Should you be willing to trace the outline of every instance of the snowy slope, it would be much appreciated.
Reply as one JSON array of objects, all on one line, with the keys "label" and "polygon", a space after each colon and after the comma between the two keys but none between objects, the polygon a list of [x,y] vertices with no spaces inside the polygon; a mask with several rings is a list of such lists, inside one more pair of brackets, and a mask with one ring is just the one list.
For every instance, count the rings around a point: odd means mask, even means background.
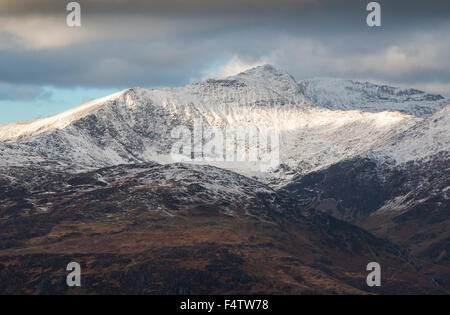
[{"label": "snowy slope", "polygon": [[123,91],[111,95],[88,102],[82,105],[51,117],[44,118],[28,121],[20,121],[0,126],[0,141],[17,140],[32,135],[37,135],[53,129],[63,129],[73,122],[94,112],[98,109],[105,105],[108,101],[116,99],[119,96],[125,92]]},{"label": "snowy slope", "polygon": [[416,160],[426,160],[439,154],[443,157],[450,158],[450,104],[433,115],[422,121],[418,122],[399,136],[384,144],[375,150],[374,155],[377,159],[382,159],[388,157],[395,160],[396,164],[400,164]]},{"label": "snowy slope", "polygon": [[13,144],[6,144],[0,142],[0,166],[4,166],[25,165],[35,163],[43,162],[44,160],[42,157],[29,151],[20,149],[17,145]]},{"label": "snowy slope", "polygon": [[432,114],[450,102],[439,95],[429,94],[416,89],[398,88],[385,85],[377,85],[367,82],[362,82],[333,78],[317,78],[299,82],[299,86],[306,97],[313,103],[318,106],[334,110],[350,110],[357,109],[369,112],[395,111],[419,117],[425,117]]}]

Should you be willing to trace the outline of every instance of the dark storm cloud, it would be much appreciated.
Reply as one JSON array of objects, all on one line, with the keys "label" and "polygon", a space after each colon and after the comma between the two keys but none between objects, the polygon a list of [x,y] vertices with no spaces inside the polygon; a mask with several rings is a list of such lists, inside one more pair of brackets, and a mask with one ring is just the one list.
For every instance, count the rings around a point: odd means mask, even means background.
[{"label": "dark storm cloud", "polygon": [[279,0],[275,1],[257,0],[157,0],[150,1],[100,0],[78,1],[82,8],[82,27],[76,30],[65,26],[65,7],[69,1],[59,0],[32,0],[10,1],[0,0],[0,81],[15,84],[100,87],[159,86],[178,86],[202,78],[209,73],[217,74],[221,67],[231,62],[231,69],[267,62],[288,70],[298,79],[316,76],[333,76],[389,82],[401,85],[450,85],[450,63],[447,56],[450,49],[450,0],[425,1],[413,0],[380,1],[382,8],[382,28],[369,28],[366,24],[366,6],[369,0]]},{"label": "dark storm cloud", "polygon": [[[79,0],[83,13],[87,15],[98,16],[141,15],[151,17],[213,17],[263,19],[272,19],[298,21],[317,22],[323,25],[331,25],[343,27],[355,26],[362,20],[361,13],[365,13],[366,6],[371,0],[153,0],[149,1],[135,0]],[[386,25],[401,27],[407,25],[417,25],[424,22],[431,23],[442,20],[448,20],[450,12],[450,0],[378,0],[383,9]],[[64,15],[66,6],[71,1],[67,0],[0,0],[0,16],[47,15]]]},{"label": "dark storm cloud", "polygon": [[[273,14],[277,12],[291,12],[298,13],[302,11],[332,12],[339,8],[347,11],[365,4],[369,1],[359,0],[242,0],[153,0],[149,1],[137,0],[78,0],[80,4],[95,13],[116,14],[142,13],[151,14],[176,14],[180,13],[191,14],[201,13],[218,14],[262,13]],[[3,14],[36,14],[55,13],[60,11],[61,7],[65,7],[70,1],[66,0],[0,0],[0,9]],[[450,3],[445,0],[433,0],[429,1],[417,0],[380,0],[379,2],[391,10],[400,11],[406,14],[436,16],[446,15],[444,11],[450,9]]]},{"label": "dark storm cloud", "polygon": [[[203,14],[221,15],[224,14],[251,14],[255,13],[259,14],[263,13],[272,14],[279,12],[288,12],[316,8],[322,8],[329,5],[334,6],[337,1],[325,0],[279,0],[275,1],[269,0],[153,0],[149,1],[135,0],[80,0],[79,3],[94,14],[142,14],[140,13],[160,15],[188,14],[192,15]],[[19,1],[11,0],[0,0],[0,11],[4,14],[52,14],[57,12],[70,1],[60,0],[23,0]],[[344,6],[356,1],[344,1],[340,1]]]}]

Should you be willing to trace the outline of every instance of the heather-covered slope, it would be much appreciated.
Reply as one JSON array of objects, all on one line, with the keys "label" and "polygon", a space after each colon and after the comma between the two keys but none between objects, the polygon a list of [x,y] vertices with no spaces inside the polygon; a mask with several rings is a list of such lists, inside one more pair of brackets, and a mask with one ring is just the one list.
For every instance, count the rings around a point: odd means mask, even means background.
[{"label": "heather-covered slope", "polygon": [[[38,167],[2,169],[0,181],[3,202],[0,206],[0,292],[4,294],[16,293],[41,294],[99,293],[176,294],[293,294],[438,293],[443,292],[418,271],[402,248],[375,237],[360,229],[326,215],[298,207],[279,198],[269,187],[232,172],[206,166],[144,164],[140,165],[123,165],[85,173],[74,174],[58,171],[48,172]],[[383,267],[383,287],[370,289],[366,284],[366,267],[369,261],[378,261]],[[82,265],[82,288],[70,289],[65,284],[65,268],[72,260]]]}]

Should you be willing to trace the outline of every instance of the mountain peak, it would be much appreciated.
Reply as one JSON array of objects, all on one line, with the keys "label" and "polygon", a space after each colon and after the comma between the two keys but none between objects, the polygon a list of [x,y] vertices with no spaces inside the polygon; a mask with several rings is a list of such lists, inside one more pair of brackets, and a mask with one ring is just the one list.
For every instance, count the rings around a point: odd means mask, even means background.
[{"label": "mountain peak", "polygon": [[264,64],[266,65],[257,66],[253,68],[244,71],[236,75],[229,77],[232,78],[246,78],[250,77],[261,78],[287,78],[295,82],[295,80],[290,74],[275,67],[269,64]]},{"label": "mountain peak", "polygon": [[226,78],[226,80],[236,81],[244,84],[257,90],[264,89],[268,89],[281,94],[291,93],[297,95],[299,94],[299,90],[297,82],[290,74],[285,71],[280,70],[271,65],[267,64],[252,68],[233,76]]}]

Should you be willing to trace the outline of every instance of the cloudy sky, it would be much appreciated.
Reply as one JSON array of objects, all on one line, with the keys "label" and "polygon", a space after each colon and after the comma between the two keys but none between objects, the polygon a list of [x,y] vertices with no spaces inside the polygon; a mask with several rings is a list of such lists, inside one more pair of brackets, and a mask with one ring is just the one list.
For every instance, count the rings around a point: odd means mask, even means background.
[{"label": "cloudy sky", "polygon": [[67,0],[0,0],[0,123],[47,116],[75,106],[87,100],[109,94],[121,89],[136,86],[147,87],[178,86],[209,77],[219,77],[233,74],[253,66],[268,63],[288,71],[298,80],[307,78],[329,76],[363,80],[421,89],[450,96],[450,0],[391,0],[379,1],[382,9],[382,27],[369,28],[366,23],[368,0],[153,0],[149,1],[127,0],[80,0],[82,26],[73,28],[66,26]]}]

